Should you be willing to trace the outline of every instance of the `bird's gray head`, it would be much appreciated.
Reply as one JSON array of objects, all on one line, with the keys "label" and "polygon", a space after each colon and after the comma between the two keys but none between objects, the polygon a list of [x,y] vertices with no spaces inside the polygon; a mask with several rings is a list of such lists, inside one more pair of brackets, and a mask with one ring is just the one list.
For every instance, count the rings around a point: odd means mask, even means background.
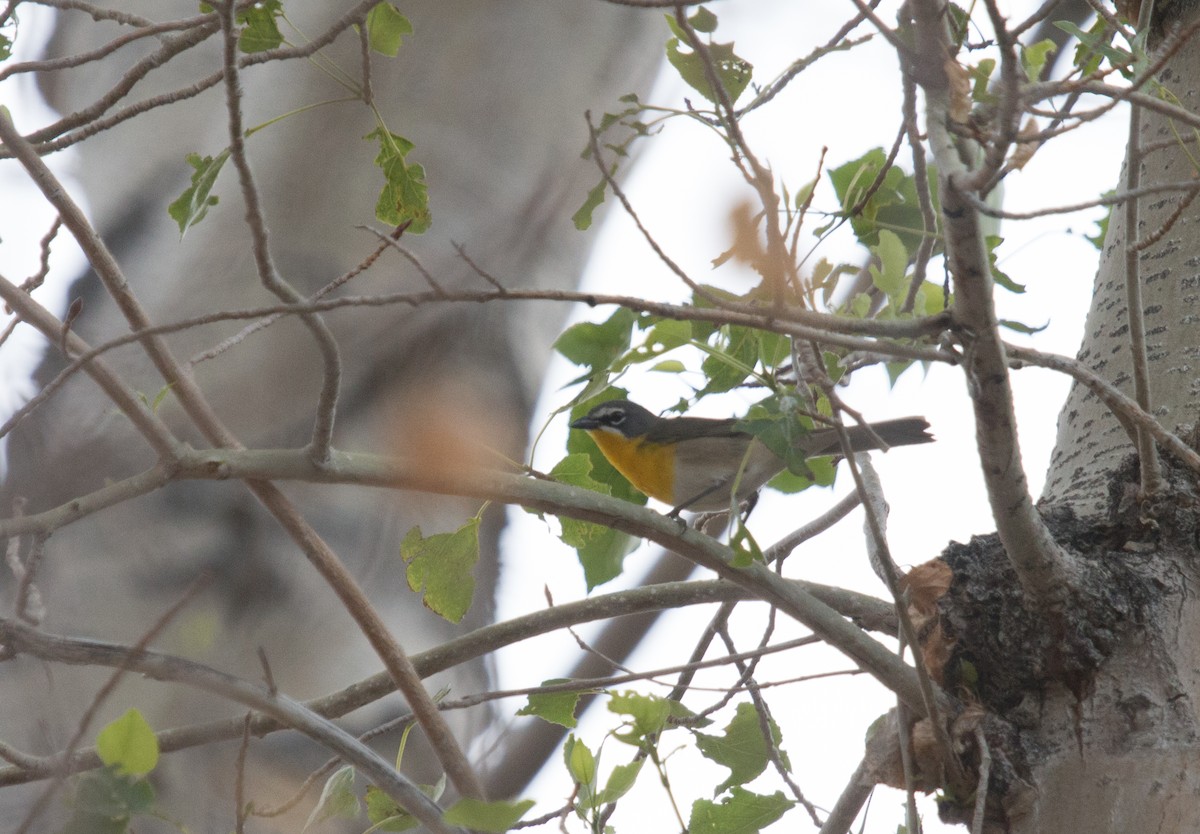
[{"label": "bird's gray head", "polygon": [[660,419],[651,412],[637,404],[627,400],[611,400],[596,406],[584,416],[572,422],[570,426],[577,429],[611,431],[631,438],[645,435]]}]

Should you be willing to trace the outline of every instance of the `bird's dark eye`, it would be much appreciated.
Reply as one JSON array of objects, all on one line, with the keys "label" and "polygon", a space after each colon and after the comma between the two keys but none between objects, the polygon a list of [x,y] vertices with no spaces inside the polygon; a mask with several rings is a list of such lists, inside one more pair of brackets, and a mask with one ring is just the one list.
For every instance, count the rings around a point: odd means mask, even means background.
[{"label": "bird's dark eye", "polygon": [[609,425],[616,426],[620,425],[625,420],[626,416],[624,412],[620,411],[616,411],[608,414],[605,420]]}]

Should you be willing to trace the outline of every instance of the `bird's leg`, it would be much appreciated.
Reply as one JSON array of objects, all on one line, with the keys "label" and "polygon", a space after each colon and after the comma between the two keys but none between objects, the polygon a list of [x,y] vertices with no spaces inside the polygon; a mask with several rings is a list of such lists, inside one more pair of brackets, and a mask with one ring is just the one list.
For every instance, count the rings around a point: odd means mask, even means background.
[{"label": "bird's leg", "polygon": [[751,493],[744,503],[742,513],[742,523],[745,524],[754,508],[756,507],[760,496],[760,491],[756,491]]}]

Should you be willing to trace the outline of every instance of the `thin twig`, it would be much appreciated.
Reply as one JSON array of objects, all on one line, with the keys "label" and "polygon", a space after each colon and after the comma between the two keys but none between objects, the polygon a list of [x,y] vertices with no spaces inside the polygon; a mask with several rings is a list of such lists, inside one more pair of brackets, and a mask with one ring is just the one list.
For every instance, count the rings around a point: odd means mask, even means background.
[{"label": "thin twig", "polygon": [[[167,461],[174,457],[177,441],[170,430],[104,360],[98,359],[87,364],[84,369],[123,414],[128,418],[161,460]],[[31,297],[6,280],[0,280],[0,295],[17,313],[20,318],[35,327],[45,336],[52,339],[61,331],[61,322]],[[87,353],[91,347],[71,331],[65,341],[69,357]],[[6,116],[0,112],[0,139],[12,127]]]},{"label": "thin twig", "polygon": [[252,712],[247,712],[244,717],[242,737],[235,762],[235,792],[234,796],[235,810],[235,834],[244,834],[245,822],[248,815],[249,807],[245,800],[245,765],[249,747]]},{"label": "thin twig", "polygon": [[[230,145],[230,157],[237,171],[245,208],[246,225],[250,233],[259,280],[267,291],[286,303],[300,302],[303,296],[277,272],[269,246],[267,226],[246,152],[241,106],[242,92],[237,66],[238,48],[238,32],[233,20],[235,0],[216,4],[223,32],[225,96]],[[331,444],[342,370],[337,341],[321,317],[315,314],[305,314],[299,318],[310,332],[322,358],[323,369],[321,390],[317,401],[309,449],[315,460],[319,462],[327,460]]]},{"label": "thin twig", "polygon": [[[460,791],[466,796],[482,796],[481,787],[464,754],[411,666],[410,660],[345,564],[277,488],[264,479],[247,479],[246,487],[273,515],[341,601],[416,712],[432,746]],[[88,257],[96,273],[132,329],[144,333],[139,341],[148,357],[163,376],[185,412],[206,439],[215,446],[231,452],[242,448],[239,439],[224,425],[200,389],[189,369],[178,361],[162,337],[143,335],[153,327],[143,306],[130,289],[110,251],[85,216],[27,141],[18,134],[5,114],[0,111],[0,138],[20,159]],[[57,319],[33,320],[25,316],[48,336],[57,335]],[[9,299],[4,284],[0,283],[0,294],[18,308],[17,298],[27,309],[34,306],[28,296],[18,293]],[[109,396],[116,398],[124,395],[124,389],[119,387]],[[166,452],[176,452],[172,442]]]},{"label": "thin twig", "polygon": [[362,102],[371,108],[375,108],[375,103],[372,84],[372,60],[370,38],[370,34],[366,25],[360,25],[358,29],[360,54]]},{"label": "thin twig", "polygon": [[1156,229],[1145,236],[1135,241],[1131,244],[1135,252],[1140,253],[1159,242],[1175,225],[1200,192],[1200,181],[1183,195],[1170,215],[1161,222]]},{"label": "thin twig", "polygon": [[875,786],[869,776],[868,762],[864,759],[858,766],[847,782],[834,806],[817,834],[846,834],[868,800]]},{"label": "thin twig", "polygon": [[[855,39],[848,39],[848,35],[867,18],[860,12],[845,23],[839,29],[824,45],[816,47],[806,56],[795,61],[774,80],[761,90],[749,104],[737,112],[738,119],[772,100],[796,77],[821,58],[838,51],[849,50],[871,39],[870,35]],[[869,8],[876,9],[881,0],[871,0]]]},{"label": "thin twig", "polygon": [[[209,349],[194,355],[189,360],[189,365],[194,366],[214,358],[240,343],[253,334],[272,325],[287,314],[282,311],[276,311],[257,321]],[[307,301],[311,303],[322,298],[369,269],[388,248],[388,243],[382,243],[353,268],[324,285],[308,297]],[[407,222],[400,230],[407,228]],[[0,429],[0,437],[5,432]]]},{"label": "thin twig", "polygon": [[99,61],[126,45],[148,37],[156,37],[171,32],[185,31],[204,24],[210,20],[209,14],[194,17],[149,24],[118,36],[101,46],[88,51],[52,59],[36,60],[12,64],[0,71],[0,81],[22,73],[43,73],[82,66]]},{"label": "thin twig", "polygon": [[[35,630],[8,620],[0,620],[0,641],[12,646],[17,652],[49,661],[75,665],[106,666],[139,673],[165,682],[177,682],[242,704],[304,734],[353,763],[371,782],[436,834],[462,834],[459,830],[443,823],[441,808],[388,762],[337,726],[288,698],[270,695],[264,688],[195,662],[147,651],[138,651],[104,642],[58,636]],[[240,733],[242,718],[233,721]]]},{"label": "thin twig", "polygon": [[950,50],[943,5],[935,0],[912,0],[919,59],[923,64],[913,75],[925,88],[927,129],[934,158],[938,164],[947,262],[955,287],[954,317],[962,328],[964,344],[964,369],[975,416],[976,436],[989,501],[1000,539],[1032,608],[1059,617],[1065,612],[1074,578],[1074,561],[1055,541],[1030,496],[1016,432],[1013,397],[1003,342],[999,339],[991,269],[978,213],[967,198],[979,199],[963,185],[971,180],[971,172],[961,159],[951,128],[949,83],[944,62]]},{"label": "thin twig", "polygon": [[696,32],[687,17],[683,6],[676,6],[675,11],[675,23],[685,36],[688,45],[700,59],[706,79],[715,99],[717,115],[729,143],[734,152],[733,161],[757,195],[761,207],[766,240],[765,258],[762,266],[764,283],[771,294],[775,309],[784,307],[785,289],[795,275],[795,266],[788,257],[786,238],[780,225],[779,196],[775,190],[773,173],[759,160],[741,130],[739,118],[708,47]]},{"label": "thin twig", "polygon": [[463,261],[468,264],[476,274],[494,287],[502,294],[506,294],[507,290],[492,274],[485,270],[479,265],[467,254],[465,245],[452,241],[451,243],[455,250]]},{"label": "thin twig", "polygon": [[921,140],[916,104],[917,85],[906,65],[902,64],[904,130],[909,142],[913,167],[913,180],[922,217],[922,233],[914,259],[913,276],[901,309],[905,313],[912,313],[918,293],[925,283],[928,265],[936,242],[937,220],[929,185],[929,178],[924,145]]},{"label": "thin twig", "polygon": [[415,254],[410,250],[400,244],[395,235],[387,235],[371,226],[360,225],[355,228],[366,231],[379,238],[382,245],[393,249],[399,253],[415,267],[437,297],[444,299],[448,297],[447,291],[438,282]]},{"label": "thin twig", "polygon": [[[114,666],[113,672],[97,692],[79,720],[75,733],[67,744],[61,758],[65,762],[71,758],[101,707],[107,700],[126,673],[134,669],[145,650],[177,615],[211,580],[211,574],[202,574],[191,582],[175,603],[171,605]],[[33,803],[17,828],[14,834],[27,834],[43,811],[52,796],[68,775],[67,770],[59,770],[51,778],[49,782]],[[4,640],[5,646],[19,654],[23,651],[20,642]]]},{"label": "thin twig", "polygon": [[982,214],[1000,219],[1025,220],[1055,215],[1072,213],[1097,208],[1125,204],[1140,197],[1168,193],[1189,193],[1200,187],[1200,177],[1179,182],[1158,183],[1078,202],[1019,212],[1000,209],[990,205],[985,201],[973,194],[964,193],[963,198],[972,208]]},{"label": "thin twig", "polygon": [[41,286],[49,273],[50,263],[51,246],[62,226],[62,218],[56,215],[51,227],[39,242],[39,267],[36,273],[28,278],[20,285],[20,289],[26,292],[32,292]]},{"label": "thin twig", "polygon": [[585,119],[589,133],[589,151],[599,170],[607,186],[611,190],[655,254],[692,292],[709,301],[714,301],[710,294],[688,275],[678,263],[668,256],[661,246],[645,226],[611,171],[604,162],[599,144],[599,133],[592,120],[591,111],[585,111]]},{"label": "thin twig", "polygon": [[979,772],[976,787],[975,802],[971,834],[983,834],[986,815],[986,805],[988,794],[992,756],[982,727],[976,726],[974,733],[980,756]]},{"label": "thin twig", "polygon": [[[754,597],[744,589],[725,582],[709,580],[693,582],[674,582],[591,597],[485,626],[412,657],[421,677],[428,677],[506,646],[571,625],[640,613]],[[379,673],[330,694],[304,703],[303,707],[324,718],[338,718],[393,693],[396,688],[386,673]],[[0,757],[7,758],[19,767],[0,769],[0,787],[46,778],[58,768],[75,772],[100,766],[94,750],[83,749],[65,763],[60,756],[41,758],[13,751],[10,759],[1,747]],[[166,753],[239,737],[242,732],[242,719],[227,719],[160,731],[156,734],[161,752]],[[870,601],[873,613],[867,619],[881,620],[891,605],[840,589],[802,583],[806,588],[842,609],[846,616],[861,617]],[[258,737],[287,728],[272,718],[255,713],[251,732]],[[171,662],[168,656],[163,656],[163,663]]]},{"label": "thin twig", "polygon": [[[1124,214],[1125,247],[1124,252],[1126,313],[1129,338],[1130,359],[1136,400],[1141,409],[1149,414],[1152,410],[1140,268],[1140,251],[1135,244],[1140,233],[1140,201],[1133,197],[1126,202]],[[1146,500],[1154,500],[1164,491],[1165,484],[1156,446],[1148,432],[1139,427],[1137,435],[1140,489],[1140,497]],[[1129,133],[1125,171],[1125,191],[1134,192],[1140,185],[1143,159],[1140,147],[1142,116],[1142,109],[1137,103],[1131,102]],[[1147,0],[1141,8],[1139,18],[1139,31],[1148,31],[1153,3]]]},{"label": "thin twig", "polygon": [[[31,539],[28,557],[23,564],[17,563],[20,568],[14,609],[17,617],[33,626],[40,625],[46,614],[44,603],[36,582],[39,567],[44,556],[47,534],[34,534]],[[16,544],[20,539],[11,539],[9,544]],[[17,565],[13,565],[14,573]]]},{"label": "thin twig", "polygon": [[[839,422],[837,426],[844,456],[858,492],[863,498],[864,526],[871,563],[887,588],[895,604],[901,644],[918,646],[918,634],[909,614],[908,605],[900,586],[899,571],[891,555],[886,536],[886,521],[887,505],[883,495],[882,485],[868,455],[853,452],[845,428]],[[922,662],[914,664],[925,705],[925,713],[947,769],[959,782],[963,773],[962,764],[955,752],[945,722],[946,718],[935,694],[935,686]]]},{"label": "thin twig", "polygon": [[768,563],[779,561],[787,557],[796,547],[830,528],[854,510],[861,502],[861,495],[856,491],[845,496],[832,507],[819,517],[783,537],[764,551],[764,557]]}]

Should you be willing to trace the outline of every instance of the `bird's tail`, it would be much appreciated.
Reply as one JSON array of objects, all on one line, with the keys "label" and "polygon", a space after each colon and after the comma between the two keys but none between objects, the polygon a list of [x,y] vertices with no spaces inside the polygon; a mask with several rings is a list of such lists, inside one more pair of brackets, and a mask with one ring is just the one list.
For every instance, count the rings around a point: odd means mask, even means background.
[{"label": "bird's tail", "polygon": [[[854,425],[846,428],[852,450],[856,452],[932,442],[934,438],[929,432],[929,424],[923,417],[908,417],[872,423],[868,426]],[[842,449],[835,429],[820,429],[807,436],[805,445],[810,447],[806,453],[810,455],[837,454]]]}]

